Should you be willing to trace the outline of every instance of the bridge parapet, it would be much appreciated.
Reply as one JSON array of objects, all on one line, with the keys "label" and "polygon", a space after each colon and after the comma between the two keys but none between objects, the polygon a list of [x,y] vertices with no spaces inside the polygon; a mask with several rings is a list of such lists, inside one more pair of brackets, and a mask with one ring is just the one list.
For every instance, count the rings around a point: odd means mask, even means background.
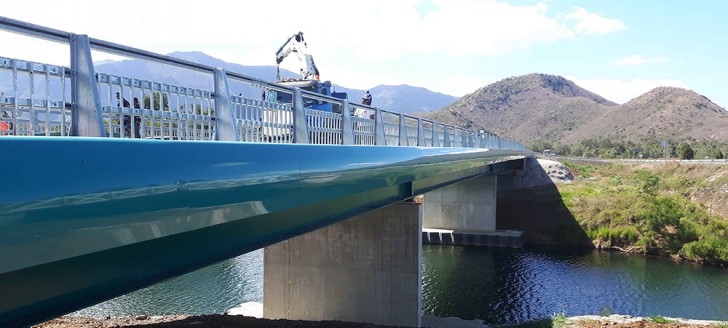
[{"label": "bridge parapet", "polygon": [[[0,29],[39,38],[69,44],[71,50],[71,67],[58,66],[0,57],[0,78],[11,83],[0,83],[1,135],[44,136],[69,136],[187,140],[215,140],[275,143],[297,143],[481,148],[527,150],[524,145],[481,131],[473,131],[443,123],[359,104],[353,105],[344,100],[265,81],[241,74],[185,60],[6,18],[0,16]],[[213,90],[208,90],[125,76],[95,72],[90,50],[98,51],[175,66],[198,72],[215,81]],[[274,95],[275,99],[259,99],[241,96],[253,90]],[[312,105],[331,105],[332,111],[314,110]],[[354,117],[351,113],[361,110],[371,113],[369,117]]]}]

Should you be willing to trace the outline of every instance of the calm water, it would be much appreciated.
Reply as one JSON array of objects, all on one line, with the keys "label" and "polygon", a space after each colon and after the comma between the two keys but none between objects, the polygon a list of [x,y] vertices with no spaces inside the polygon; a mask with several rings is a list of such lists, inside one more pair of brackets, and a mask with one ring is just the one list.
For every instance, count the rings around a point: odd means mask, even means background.
[{"label": "calm water", "polygon": [[[728,269],[677,263],[668,260],[647,258],[598,251],[532,248],[515,250],[511,249],[434,246],[425,245],[423,249],[423,313],[441,316],[455,316],[467,319],[479,318],[489,323],[513,323],[547,317],[555,313],[571,315],[614,313],[642,316],[661,316],[701,319],[728,320]],[[243,302],[253,301],[262,302],[262,250],[253,252],[77,312],[81,315],[101,317],[123,315],[188,313],[193,314],[220,313]]]}]

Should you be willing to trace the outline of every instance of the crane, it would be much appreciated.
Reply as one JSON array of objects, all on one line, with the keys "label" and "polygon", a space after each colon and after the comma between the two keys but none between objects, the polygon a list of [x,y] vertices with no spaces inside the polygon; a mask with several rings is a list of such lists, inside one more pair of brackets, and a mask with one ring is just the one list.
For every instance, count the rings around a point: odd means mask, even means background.
[{"label": "crane", "polygon": [[288,38],[288,39],[279,49],[276,54],[277,70],[276,80],[280,80],[280,64],[286,57],[294,52],[301,62],[305,62],[306,67],[300,69],[301,77],[302,80],[311,79],[319,80],[320,78],[318,70],[313,59],[312,55],[307,53],[307,44],[304,39],[303,32],[299,32]]}]

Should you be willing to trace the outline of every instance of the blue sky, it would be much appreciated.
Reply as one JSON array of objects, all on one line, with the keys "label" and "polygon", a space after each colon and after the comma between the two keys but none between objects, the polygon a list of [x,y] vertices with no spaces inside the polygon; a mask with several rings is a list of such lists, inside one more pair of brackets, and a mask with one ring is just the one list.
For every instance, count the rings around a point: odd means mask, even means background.
[{"label": "blue sky", "polygon": [[[675,1],[671,0],[609,1],[551,1],[437,0],[301,1],[147,1],[99,2],[88,0],[23,0],[4,4],[0,15],[161,53],[176,51],[201,51],[230,62],[246,65],[275,65],[274,53],[290,35],[303,30],[323,78],[347,87],[365,89],[381,84],[409,84],[460,97],[504,78],[537,72],[563,76],[592,91],[618,103],[623,103],[657,86],[676,86],[694,90],[724,107],[728,106],[728,63],[724,59],[728,44],[728,23],[724,23],[728,8],[728,1]],[[67,65],[68,51],[61,46],[24,42],[28,39],[1,32],[0,41],[17,46],[3,48],[0,55]],[[284,67],[297,71],[298,62],[291,57],[284,62]],[[97,59],[114,58],[103,54],[95,54]]]}]

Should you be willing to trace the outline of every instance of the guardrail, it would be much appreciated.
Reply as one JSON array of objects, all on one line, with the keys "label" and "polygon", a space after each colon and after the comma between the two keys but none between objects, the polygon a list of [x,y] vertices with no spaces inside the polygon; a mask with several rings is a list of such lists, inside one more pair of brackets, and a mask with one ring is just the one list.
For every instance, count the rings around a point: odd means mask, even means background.
[{"label": "guardrail", "polygon": [[[434,121],[359,104],[353,105],[346,100],[322,95],[297,88],[267,82],[238,73],[104,41],[6,18],[0,16],[0,29],[43,39],[70,44],[71,56],[70,67],[58,66],[0,57],[0,83],[0,98],[0,135],[109,137],[114,138],[148,138],[168,140],[209,140],[278,143],[303,143],[357,145],[385,145],[435,147],[460,147],[527,150],[524,145],[481,131],[474,131]],[[91,54],[93,50],[175,66],[204,73],[214,81],[214,90],[206,90],[125,76],[96,72]],[[237,89],[241,85],[253,86],[264,92],[273,92],[283,95],[291,103],[283,103],[272,100],[245,98]],[[317,110],[307,106],[314,102],[333,105],[333,112]],[[368,114],[355,116],[355,112]]]}]

